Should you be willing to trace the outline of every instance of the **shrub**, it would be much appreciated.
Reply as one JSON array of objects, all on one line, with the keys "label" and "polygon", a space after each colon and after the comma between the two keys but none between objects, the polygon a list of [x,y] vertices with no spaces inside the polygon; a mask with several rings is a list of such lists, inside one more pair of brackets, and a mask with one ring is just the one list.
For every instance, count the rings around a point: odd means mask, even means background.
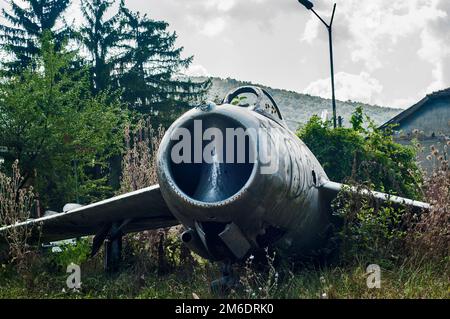
[{"label": "shrub", "polygon": [[155,130],[151,124],[150,119],[139,121],[134,131],[127,125],[124,132],[124,136],[126,149],[122,161],[122,173],[119,194],[129,192],[153,185],[158,183],[156,171],[156,162],[158,149],[165,132],[164,128],[160,126]]},{"label": "shrub", "polygon": [[[122,173],[120,189],[119,193],[124,193],[136,190],[153,185],[158,183],[156,168],[157,152],[161,141],[165,133],[164,129],[161,125],[155,130],[152,125],[150,119],[139,121],[136,127],[132,130],[128,125],[125,130],[125,137],[126,151],[123,158],[122,165]],[[183,256],[182,262],[189,260],[191,264],[194,262],[190,253],[187,248],[179,243],[178,240],[174,240],[181,228],[175,228],[145,231],[137,234],[130,234],[125,237],[126,245],[126,253],[134,260],[136,269],[140,272],[149,272],[155,265],[160,273],[166,272],[175,267]]]},{"label": "shrub", "polygon": [[351,262],[359,258],[388,262],[386,261],[396,259],[404,253],[403,249],[406,232],[404,220],[405,216],[405,209],[394,208],[388,203],[381,206],[372,198],[366,194],[362,195],[367,190],[366,186],[356,185],[356,192],[344,188],[337,197],[334,203],[335,215],[342,220],[342,226],[339,231],[337,236],[340,243],[340,251],[341,261],[346,262]]},{"label": "shrub", "polygon": [[[448,213],[449,201],[448,162],[443,164],[423,186],[424,177],[416,162],[416,152],[421,146],[404,146],[393,141],[392,128],[381,130],[375,127],[372,121],[367,116],[365,124],[361,108],[357,108],[351,119],[352,128],[341,128],[333,129],[330,122],[324,122],[317,116],[312,117],[308,124],[298,132],[299,136],[315,154],[331,180],[349,184],[356,188],[357,192],[350,192],[344,188],[335,201],[335,214],[342,225],[336,239],[340,244],[341,256],[345,262],[359,257],[379,260],[389,263],[401,257],[407,257],[406,247],[409,240],[416,247],[422,245],[427,252],[434,255],[448,254]],[[381,206],[372,198],[360,194],[367,189],[376,190],[415,199],[425,199],[434,205],[431,212],[414,218],[409,210],[403,209],[395,209],[388,204]]]},{"label": "shrub", "polygon": [[116,97],[104,92],[94,96],[89,91],[89,75],[84,67],[76,71],[71,67],[77,58],[75,53],[64,48],[58,51],[50,33],[46,33],[41,43],[42,49],[33,61],[35,66],[25,70],[19,75],[7,79],[2,78],[0,82],[0,145],[8,148],[4,156],[6,164],[20,158],[22,174],[26,182],[33,185],[39,194],[43,207],[59,211],[64,204],[79,198],[81,202],[90,202],[110,196],[112,192],[107,184],[107,167],[109,159],[119,153],[122,147],[119,128],[125,115],[121,110],[122,105]]},{"label": "shrub", "polygon": [[344,189],[338,196],[334,203],[335,215],[339,217],[342,222],[342,227],[339,232],[337,238],[340,244],[341,261],[348,262],[360,258],[390,265],[394,262],[410,259],[420,262],[432,261],[448,263],[450,248],[450,171],[448,167],[448,161],[442,157],[431,175],[425,177],[424,192],[426,201],[431,204],[430,210],[415,213],[405,208],[393,208],[388,203],[382,206],[378,205],[374,200],[366,195],[361,196],[361,192],[367,188],[361,185],[353,186],[360,190],[356,193]]},{"label": "shrub", "polygon": [[422,174],[416,163],[416,150],[410,146],[404,146],[394,142],[390,129],[384,131],[377,128],[367,116],[367,128],[362,127],[362,111],[359,107],[354,113],[351,121],[353,128],[341,128],[333,129],[330,121],[324,122],[317,116],[313,116],[310,120],[297,134],[305,143],[315,155],[324,168],[330,179],[339,182],[347,182],[351,177],[355,182],[363,184],[380,191],[398,194],[402,196],[413,198],[421,198]]},{"label": "shrub", "polygon": [[52,252],[50,256],[50,261],[54,264],[61,270],[61,269],[65,271],[66,267],[72,263],[80,265],[88,260],[91,249],[91,244],[90,240],[86,238],[82,238],[77,240],[75,244],[71,243],[68,243],[58,246],[62,250],[58,252]]},{"label": "shrub", "polygon": [[434,162],[434,168],[432,173],[425,178],[425,199],[433,206],[429,212],[417,216],[413,216],[408,234],[407,239],[411,253],[415,254],[424,258],[441,260],[444,258],[449,258],[450,248],[450,174],[448,156],[448,148],[450,145],[450,139],[444,147],[444,154],[439,154],[432,146],[432,152],[427,159]]},{"label": "shrub", "polygon": [[[34,200],[34,195],[32,187],[26,188],[22,186],[23,180],[19,167],[19,163],[16,159],[12,166],[12,175],[8,176],[0,171],[0,226],[13,225],[19,222],[25,221],[30,218],[32,208]],[[34,252],[29,243],[30,239],[33,234],[33,228],[29,227],[15,227],[7,229],[3,236],[6,241],[9,248],[10,261],[16,264],[19,272],[26,271],[29,265],[30,258],[27,257]]]}]

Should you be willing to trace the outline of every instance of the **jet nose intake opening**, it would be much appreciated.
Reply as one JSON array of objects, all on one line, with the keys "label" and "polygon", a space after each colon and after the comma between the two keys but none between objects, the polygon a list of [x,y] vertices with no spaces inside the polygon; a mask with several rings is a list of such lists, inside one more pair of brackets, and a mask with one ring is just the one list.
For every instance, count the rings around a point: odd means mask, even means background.
[{"label": "jet nose intake opening", "polygon": [[239,192],[246,184],[250,177],[254,167],[253,140],[250,133],[237,121],[229,117],[217,114],[207,114],[199,118],[186,122],[173,132],[168,154],[169,171],[174,182],[184,194],[195,200],[210,203],[226,200]]}]

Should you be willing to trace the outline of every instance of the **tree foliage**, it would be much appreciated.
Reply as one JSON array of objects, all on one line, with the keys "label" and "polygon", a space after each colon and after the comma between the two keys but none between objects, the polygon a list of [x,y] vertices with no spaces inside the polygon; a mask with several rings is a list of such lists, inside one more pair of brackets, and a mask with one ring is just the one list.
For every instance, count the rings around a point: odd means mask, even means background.
[{"label": "tree foliage", "polygon": [[[132,122],[136,123],[150,114],[154,125],[168,126],[185,109],[201,99],[210,81],[193,83],[179,74],[192,63],[192,57],[183,58],[183,48],[176,46],[177,34],[168,31],[168,24],[163,21],[157,21],[128,9],[123,1],[109,0],[80,0],[83,21],[77,26],[68,26],[63,16],[71,4],[72,0],[7,0],[9,6],[3,10],[4,23],[0,25],[1,51],[9,59],[3,64],[0,88],[0,146],[7,147],[7,164],[19,158],[24,177],[21,187],[33,184],[44,206],[59,210],[63,204],[69,201],[88,202],[114,193],[111,188],[118,176],[120,152],[124,142],[120,139],[122,119],[133,113]],[[70,51],[69,48],[79,47],[80,51]]]},{"label": "tree foliage", "polygon": [[324,122],[317,116],[313,116],[307,124],[298,132],[298,136],[304,141],[322,164],[330,179],[339,182],[344,182],[350,179],[370,186],[380,191],[393,193],[412,198],[421,198],[422,174],[416,163],[416,150],[411,146],[406,146],[395,143],[390,132],[378,129],[367,117],[367,129],[363,128],[361,108],[358,108],[353,115],[351,122],[355,127],[333,129],[330,122]]},{"label": "tree foliage", "polygon": [[120,16],[118,11],[112,17],[107,18],[108,11],[114,3],[114,1],[96,0],[81,0],[81,9],[85,22],[80,28],[78,35],[79,40],[85,47],[89,54],[91,69],[92,90],[95,92],[100,92],[107,89],[111,86],[111,76],[114,65],[114,55],[112,52],[117,46],[120,35],[119,22]]},{"label": "tree foliage", "polygon": [[182,58],[183,47],[175,47],[177,35],[168,31],[168,24],[163,21],[152,20],[148,16],[133,12],[122,5],[121,34],[122,41],[120,45],[121,52],[118,62],[118,86],[123,89],[123,99],[128,102],[131,108],[141,113],[153,114],[168,113],[169,120],[173,120],[175,115],[179,115],[181,110],[189,106],[189,102],[198,101],[204,94],[209,82],[195,83],[178,76],[179,71],[186,68],[191,64],[193,57]]},{"label": "tree foliage", "polygon": [[74,58],[74,53],[70,53],[65,50],[57,52],[50,34],[46,34],[42,42],[41,55],[33,61],[37,68],[29,68],[20,75],[4,80],[0,86],[0,145],[8,147],[10,161],[18,159],[22,165],[24,179],[23,184],[30,183],[35,185],[41,199],[55,209],[60,209],[64,203],[75,200],[78,194],[82,199],[93,187],[98,188],[106,183],[106,173],[95,175],[95,171],[106,167],[106,159],[120,151],[121,139],[121,125],[120,104],[116,102],[109,102],[110,98],[104,94],[93,96],[89,88],[89,77],[86,70],[70,70],[70,63]]},{"label": "tree foliage", "polygon": [[12,61],[5,63],[7,67],[8,71],[17,73],[29,66],[35,56],[39,54],[40,50],[40,42],[45,32],[51,32],[54,38],[57,47],[61,45],[68,33],[68,29],[62,17],[63,12],[67,9],[70,4],[71,0],[23,0],[25,6],[21,6],[16,1],[8,0],[9,10],[4,8],[2,10],[3,16],[10,24],[0,25],[0,35],[1,43],[8,53],[12,54]]},{"label": "tree foliage", "polygon": [[209,81],[194,83],[179,76],[179,72],[189,66],[192,61],[192,57],[182,58],[183,47],[176,47],[177,34],[168,31],[168,24],[163,21],[157,21],[128,9],[122,0],[117,11],[112,13],[112,17],[106,19],[116,1],[82,0],[82,10],[85,21],[79,32],[79,37],[90,56],[90,62],[94,93],[108,89],[112,89],[121,92],[121,99],[134,111],[139,114],[150,114],[159,119],[159,123],[167,126],[184,110],[193,102],[198,102],[203,96],[209,85]]}]

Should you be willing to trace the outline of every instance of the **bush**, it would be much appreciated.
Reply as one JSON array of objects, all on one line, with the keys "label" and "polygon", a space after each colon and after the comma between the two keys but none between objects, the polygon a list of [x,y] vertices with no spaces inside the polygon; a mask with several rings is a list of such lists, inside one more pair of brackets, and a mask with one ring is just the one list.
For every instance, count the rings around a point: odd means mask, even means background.
[{"label": "bush", "polygon": [[[415,254],[440,259],[448,255],[450,239],[449,235],[450,175],[448,168],[447,154],[438,154],[435,149],[429,159],[440,163],[434,172],[430,177],[425,177],[416,162],[416,152],[421,146],[404,146],[394,142],[391,128],[380,130],[366,117],[366,124],[360,107],[354,113],[351,120],[352,128],[341,128],[333,129],[330,122],[324,122],[316,115],[298,132],[299,136],[314,153],[322,164],[330,179],[352,185],[359,191],[355,194],[344,189],[335,201],[335,214],[342,227],[335,238],[339,242],[342,260],[346,262],[360,257],[366,259],[389,263],[410,257]],[[430,212],[414,215],[407,209],[395,209],[388,204],[381,206],[371,198],[361,196],[361,192],[367,189],[374,189],[384,192],[427,201],[433,205]]]},{"label": "bush", "polygon": [[363,186],[359,185],[356,192],[344,188],[340,193],[334,202],[334,206],[335,210],[334,215],[342,220],[342,226],[337,235],[338,240],[340,244],[340,252],[341,262],[352,262],[356,259],[360,258],[375,261],[386,264],[401,257],[404,253],[404,239],[406,235],[405,218],[409,213],[403,209],[395,208],[387,203],[382,206],[378,205],[376,201],[366,194],[362,195],[367,189]]},{"label": "bush", "polygon": [[[161,125],[156,129],[154,129],[149,118],[148,119],[139,121],[133,130],[127,125],[124,134],[126,149],[122,162],[122,173],[119,193],[121,194],[158,184],[156,169],[157,152],[165,131]],[[134,267],[141,273],[147,273],[156,267],[160,274],[174,269],[178,265],[187,261],[194,262],[189,250],[185,246],[180,244],[177,236],[180,231],[180,227],[155,230],[151,230],[125,236],[125,252],[135,263]]]},{"label": "bush", "polygon": [[359,258],[376,262],[385,266],[410,259],[420,264],[431,261],[448,265],[450,248],[450,171],[448,167],[448,161],[441,159],[440,163],[435,169],[433,174],[425,178],[425,184],[424,188],[425,200],[431,204],[430,210],[416,213],[406,208],[394,208],[387,204],[380,206],[372,198],[360,195],[366,188],[360,185],[355,186],[360,192],[350,192],[345,189],[340,193],[334,203],[335,215],[339,217],[342,222],[342,226],[336,238],[340,244],[340,256],[342,262],[351,262]]},{"label": "bush", "polygon": [[324,122],[317,116],[313,116],[309,121],[298,133],[299,139],[300,137],[315,155],[323,167],[330,179],[341,183],[351,176],[353,162],[361,158],[364,142],[364,138],[359,132],[352,129],[342,128],[333,129],[330,122]]},{"label": "bush", "polygon": [[50,256],[50,262],[57,266],[59,270],[65,271],[66,267],[72,263],[77,265],[81,265],[88,260],[90,254],[91,248],[91,241],[85,237],[81,239],[77,240],[75,244],[69,243],[60,246],[58,247],[62,250],[58,252],[52,252]]},{"label": "bush", "polygon": [[[12,175],[8,176],[0,171],[0,226],[13,225],[17,223],[25,221],[30,218],[32,208],[34,201],[34,196],[33,189],[23,187],[23,178],[20,173],[19,162],[16,160],[12,166]],[[33,228],[29,227],[14,227],[7,230],[2,234],[3,238],[0,238],[0,244],[3,239],[5,240],[9,249],[9,253],[10,261],[16,264],[19,273],[28,269],[30,258],[27,257],[33,253],[33,248],[28,244],[33,234]]]},{"label": "bush", "polygon": [[351,179],[356,182],[369,186],[377,190],[416,199],[422,198],[421,188],[423,180],[421,171],[416,163],[416,149],[410,146],[404,146],[394,142],[390,129],[384,131],[377,128],[367,116],[367,128],[363,128],[362,117],[362,111],[359,107],[354,113],[351,121],[353,128],[341,128],[333,129],[330,121],[324,122],[317,116],[313,116],[310,120],[297,134],[305,143],[315,155],[324,168],[330,179],[337,182],[347,182]]},{"label": "bush", "polygon": [[410,223],[410,228],[408,233],[407,240],[411,253],[423,258],[441,260],[445,257],[449,262],[450,244],[450,174],[448,156],[448,148],[450,145],[450,139],[444,147],[444,154],[439,154],[436,150],[432,148],[432,153],[428,156],[428,160],[434,160],[435,165],[432,174],[425,178],[425,199],[433,206],[429,212],[413,217]]},{"label": "bush", "polygon": [[120,152],[122,146],[119,129],[126,114],[121,111],[122,103],[107,91],[94,96],[89,91],[89,75],[85,69],[74,70],[71,66],[76,59],[76,54],[65,49],[58,51],[49,33],[42,40],[42,50],[34,61],[36,67],[27,69],[20,74],[11,78],[2,78],[0,82],[0,145],[8,149],[4,156],[8,164],[19,158],[24,182],[35,187],[41,201],[41,207],[59,211],[65,203],[74,201],[89,202],[112,195],[112,191],[107,184],[108,166],[109,159]]}]

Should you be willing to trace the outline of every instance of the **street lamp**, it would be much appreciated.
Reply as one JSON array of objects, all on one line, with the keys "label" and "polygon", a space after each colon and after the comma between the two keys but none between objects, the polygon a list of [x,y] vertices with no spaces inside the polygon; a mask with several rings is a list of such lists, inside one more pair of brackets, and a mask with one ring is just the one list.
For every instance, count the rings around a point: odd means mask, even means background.
[{"label": "street lamp", "polygon": [[313,3],[307,0],[298,0],[300,4],[302,4],[306,9],[311,10],[326,27],[328,31],[329,39],[330,64],[331,70],[331,74],[332,96],[333,119],[334,129],[337,125],[336,105],[335,94],[334,71],[333,53],[332,38],[332,27],[336,8],[336,4],[334,4],[331,19],[329,24],[324,21],[316,12],[313,8]]}]

